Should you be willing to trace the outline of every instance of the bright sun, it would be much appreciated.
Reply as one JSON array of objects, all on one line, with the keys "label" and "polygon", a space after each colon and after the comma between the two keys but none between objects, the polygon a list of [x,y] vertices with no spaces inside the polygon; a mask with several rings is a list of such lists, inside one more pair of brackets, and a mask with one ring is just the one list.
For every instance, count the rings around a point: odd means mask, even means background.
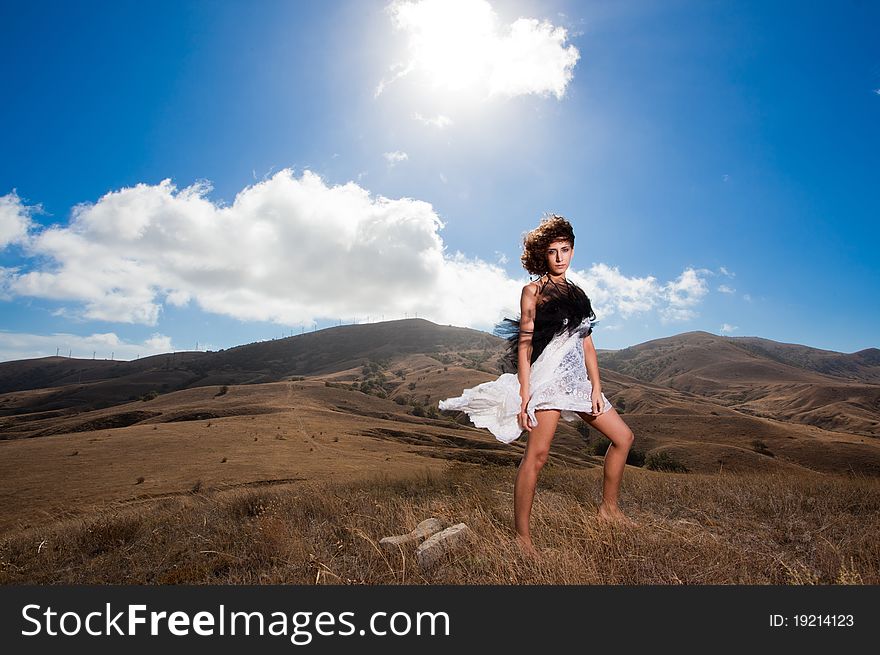
[{"label": "bright sun", "polygon": [[567,42],[567,30],[546,20],[519,17],[510,24],[503,24],[487,0],[395,0],[387,7],[394,29],[405,34],[405,52],[391,68],[392,76],[379,84],[375,95],[381,94],[386,86],[405,75],[420,85],[423,91],[452,101],[452,97],[482,100],[494,96],[509,97],[528,94],[563,96],[579,56],[577,48]]},{"label": "bright sun", "polygon": [[489,64],[493,57],[496,38],[497,18],[489,3],[464,0],[429,0],[418,4],[408,3],[395,3],[391,8],[395,26],[409,33],[409,70],[415,70],[424,81],[435,90],[463,91],[472,89],[485,78]]}]

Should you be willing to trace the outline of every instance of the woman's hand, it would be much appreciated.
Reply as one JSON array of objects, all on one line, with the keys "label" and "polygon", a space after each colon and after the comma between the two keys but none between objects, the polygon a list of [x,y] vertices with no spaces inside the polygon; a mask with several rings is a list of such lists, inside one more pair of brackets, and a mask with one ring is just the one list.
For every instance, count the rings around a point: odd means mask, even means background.
[{"label": "woman's hand", "polygon": [[601,387],[597,386],[594,386],[591,393],[591,409],[593,414],[596,415],[600,414],[604,408],[605,403],[602,397]]},{"label": "woman's hand", "polygon": [[528,416],[527,409],[529,398],[522,398],[521,409],[517,416],[518,422],[519,427],[524,430],[531,432],[532,428],[530,424],[530,420]]}]

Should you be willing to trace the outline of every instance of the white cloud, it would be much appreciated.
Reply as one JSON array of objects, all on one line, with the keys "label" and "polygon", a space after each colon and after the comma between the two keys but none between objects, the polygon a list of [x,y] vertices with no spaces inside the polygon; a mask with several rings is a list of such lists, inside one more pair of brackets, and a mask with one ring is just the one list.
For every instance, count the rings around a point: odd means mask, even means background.
[{"label": "white cloud", "polygon": [[[210,184],[202,181],[180,191],[167,179],[155,185],[142,184],[108,193],[96,202],[77,205],[67,226],[53,226],[31,234],[24,247],[31,259],[29,271],[0,267],[0,286],[6,298],[33,297],[64,301],[60,314],[68,318],[157,325],[164,305],[183,306],[192,303],[205,311],[246,321],[261,320],[293,327],[354,316],[417,315],[439,323],[490,329],[501,317],[518,315],[520,291],[527,278],[513,279],[505,272],[506,254],[495,252],[496,263],[448,251],[439,233],[444,224],[429,203],[411,198],[392,199],[374,195],[354,182],[332,186],[308,169],[298,177],[288,168],[241,191],[230,205],[209,201]],[[654,277],[630,277],[601,262],[573,276],[590,295],[599,319],[657,312],[665,320],[687,320],[705,293],[704,269],[687,269],[675,280],[663,284]]]},{"label": "white cloud", "polygon": [[579,58],[579,53],[573,45],[564,46],[568,34],[563,27],[554,27],[550,22],[533,19],[520,18],[511,25],[509,36],[496,42],[497,52],[489,80],[490,95],[512,96],[529,94],[552,95],[562,99],[566,88],[573,76],[573,68]]},{"label": "white cloud", "polygon": [[44,335],[0,331],[0,361],[7,361],[59,355],[77,358],[87,358],[125,360],[173,351],[170,337],[156,333],[141,343],[129,342],[121,339],[114,333],[95,333],[88,336],[83,336],[66,333],[56,333]]},{"label": "white cloud", "polygon": [[39,206],[29,206],[25,205],[14,189],[12,192],[0,197],[0,250],[11,244],[25,242],[28,232],[33,226],[31,215],[35,213],[41,213],[43,209]]},{"label": "white cloud", "polygon": [[662,293],[661,288],[656,279],[652,276],[642,278],[628,277],[621,273],[617,267],[613,267],[601,263],[593,265],[588,271],[572,274],[572,279],[583,287],[590,297],[595,311],[599,314],[599,308],[603,308],[603,315],[620,314],[624,319],[635,314],[651,311],[660,301]]},{"label": "white cloud", "polygon": [[723,266],[719,267],[719,271],[723,274],[728,276],[729,277],[735,277],[735,273],[730,271],[726,268],[726,267]]},{"label": "white cloud", "polygon": [[733,332],[737,330],[739,326],[734,326],[727,323],[723,323],[719,331],[723,334],[728,334]]},{"label": "white cloud", "polygon": [[616,268],[599,262],[586,271],[572,271],[571,279],[581,285],[589,295],[598,320],[602,321],[618,316],[624,320],[634,316],[656,311],[662,323],[681,322],[693,319],[698,315],[693,308],[699,303],[708,291],[708,286],[703,276],[711,274],[709,270],[688,268],[675,280],[661,284],[654,276],[640,277],[627,277]]},{"label": "white cloud", "polygon": [[171,338],[167,336],[158,333],[154,333],[151,337],[144,341],[144,347],[145,347],[152,352],[159,352],[157,353],[167,352],[173,349],[171,343]]},{"label": "white cloud", "polygon": [[452,120],[448,116],[442,115],[438,115],[435,117],[425,117],[418,113],[413,114],[414,119],[419,121],[426,125],[440,129],[450,126],[452,124]]},{"label": "white cloud", "polygon": [[407,153],[399,151],[392,152],[387,152],[383,155],[390,167],[394,167],[397,163],[408,160],[408,156]]},{"label": "white cloud", "polygon": [[699,315],[693,310],[681,307],[669,306],[662,309],[660,315],[661,323],[687,322],[697,317]]},{"label": "white cloud", "polygon": [[406,61],[397,62],[390,67],[391,76],[379,83],[375,95],[379,96],[390,83],[410,74],[420,75],[432,89],[443,92],[465,91],[487,98],[493,96],[508,97],[527,94],[564,96],[568,84],[573,76],[573,69],[580,56],[576,46],[566,45],[568,31],[545,20],[521,17],[509,25],[502,26],[496,13],[486,0],[395,0],[386,8],[395,29],[405,33],[407,44]]},{"label": "white cloud", "polygon": [[[106,194],[95,203],[76,206],[68,226],[49,227],[30,237],[27,252],[32,258],[30,270],[0,269],[0,281],[8,297],[38,297],[73,303],[64,308],[65,315],[123,323],[157,324],[163,304],[183,305],[193,302],[206,311],[245,320],[263,320],[291,326],[311,325],[315,319],[377,314],[380,310],[390,316],[416,313],[441,323],[487,327],[500,318],[500,298],[518,298],[518,282],[509,279],[498,266],[459,254],[448,256],[438,230],[444,225],[429,203],[408,198],[395,200],[371,194],[354,182],[330,187],[316,174],[307,170],[298,178],[288,168],[240,192],[230,206],[218,206],[206,197],[211,187],[203,181],[180,191],[167,179],[156,185],[141,184]],[[481,280],[478,294],[473,290],[475,277]]]},{"label": "white cloud", "polygon": [[731,294],[735,293],[736,290],[728,285],[724,284],[722,284],[718,286],[717,290],[720,292],[724,293]]},{"label": "white cloud", "polygon": [[663,308],[660,313],[662,323],[692,320],[698,315],[692,308],[699,303],[708,292],[708,283],[699,274],[712,274],[706,269],[700,269],[686,268],[678,278],[664,285],[664,295],[668,303],[667,307]]}]

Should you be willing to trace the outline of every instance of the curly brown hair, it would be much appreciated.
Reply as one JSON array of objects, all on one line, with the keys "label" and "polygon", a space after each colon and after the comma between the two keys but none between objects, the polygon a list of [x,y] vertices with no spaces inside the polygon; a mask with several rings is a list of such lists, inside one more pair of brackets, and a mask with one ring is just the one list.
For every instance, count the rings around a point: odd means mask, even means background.
[{"label": "curly brown hair", "polygon": [[542,275],[548,272],[546,250],[553,241],[564,240],[569,241],[573,249],[575,237],[571,224],[563,217],[555,214],[550,214],[543,217],[538,227],[526,233],[523,238],[523,246],[524,250],[521,256],[522,267],[532,275]]}]

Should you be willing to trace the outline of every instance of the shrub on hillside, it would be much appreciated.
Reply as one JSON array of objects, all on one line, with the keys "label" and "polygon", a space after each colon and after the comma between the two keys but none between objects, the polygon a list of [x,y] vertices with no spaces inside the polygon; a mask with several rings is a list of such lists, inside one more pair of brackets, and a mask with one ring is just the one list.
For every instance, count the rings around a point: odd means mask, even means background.
[{"label": "shrub on hillside", "polygon": [[766,455],[772,457],[776,457],[769,449],[766,443],[759,439],[756,439],[751,442],[754,451],[760,454]]},{"label": "shrub on hillside", "polygon": [[663,451],[658,453],[651,453],[646,456],[645,461],[645,468],[652,470],[674,472],[688,472],[687,467],[668,452]]}]

